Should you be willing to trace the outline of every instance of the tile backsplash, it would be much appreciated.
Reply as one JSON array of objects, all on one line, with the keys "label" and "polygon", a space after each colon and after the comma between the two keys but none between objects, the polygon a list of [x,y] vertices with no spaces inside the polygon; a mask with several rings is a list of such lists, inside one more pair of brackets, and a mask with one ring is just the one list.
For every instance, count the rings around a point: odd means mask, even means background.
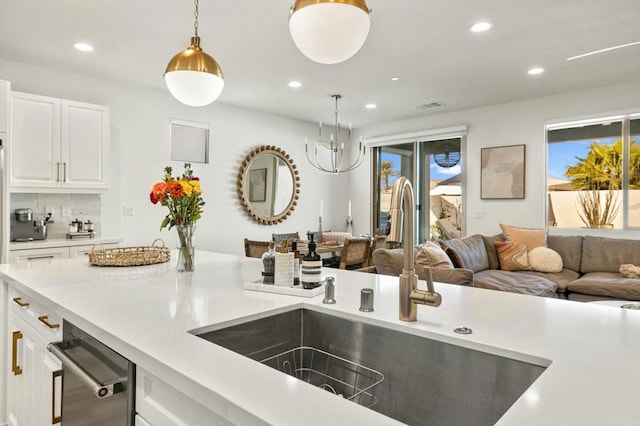
[{"label": "tile backsplash", "polygon": [[102,204],[101,195],[97,194],[64,194],[12,193],[10,196],[10,211],[13,216],[14,209],[21,208],[31,208],[33,212],[33,216],[34,220],[40,220],[45,218],[47,209],[53,209],[53,223],[48,223],[47,228],[48,238],[65,238],[68,228],[69,223],[76,219],[86,223],[89,220],[94,223],[94,230],[97,236],[101,234],[101,223]]}]

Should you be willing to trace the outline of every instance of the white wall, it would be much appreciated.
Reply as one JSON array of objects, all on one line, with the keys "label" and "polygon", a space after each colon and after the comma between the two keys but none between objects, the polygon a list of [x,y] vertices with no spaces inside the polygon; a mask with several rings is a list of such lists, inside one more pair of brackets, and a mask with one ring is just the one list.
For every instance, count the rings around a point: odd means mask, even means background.
[{"label": "white wall", "polygon": [[[162,179],[164,166],[174,166],[174,175],[183,168],[181,163],[170,162],[170,118],[209,123],[211,130],[210,165],[194,164],[194,171],[200,178],[206,203],[203,217],[198,223],[196,244],[198,248],[236,254],[244,254],[242,238],[269,240],[273,232],[304,232],[317,229],[320,200],[324,201],[323,229],[345,230],[346,222],[348,176],[342,175],[334,176],[318,172],[306,162],[304,148],[304,139],[317,133],[316,124],[225,105],[219,102],[203,108],[193,108],[182,105],[175,101],[166,90],[156,90],[126,85],[45,68],[0,60],[0,79],[12,81],[12,90],[106,105],[111,108],[111,188],[103,197],[103,237],[123,237],[125,244],[150,244],[155,238],[162,238],[170,245],[175,244],[175,232],[160,231],[159,226],[166,212],[165,208],[151,204],[148,197],[152,184]],[[236,179],[239,167],[246,154],[260,145],[275,145],[289,153],[300,173],[301,194],[297,207],[285,222],[272,226],[258,225],[247,217],[238,199],[236,191]],[[134,206],[135,216],[122,216],[122,206]]]},{"label": "white wall", "polygon": [[[546,160],[544,124],[587,118],[606,116],[616,112],[640,112],[640,81],[631,83],[543,98],[445,114],[435,115],[423,118],[384,124],[359,129],[358,133],[366,139],[375,137],[399,134],[465,124],[469,126],[466,149],[463,153],[463,165],[466,193],[463,219],[467,235],[476,233],[493,234],[500,232],[499,223],[528,227],[545,227]],[[526,144],[525,200],[480,200],[480,148],[517,144]],[[371,167],[369,162],[365,167],[355,170],[351,176],[350,193],[355,203],[354,216],[360,217],[368,214],[370,230],[371,218],[370,210],[371,200]],[[589,233],[629,238],[640,238],[640,231],[615,231],[576,229],[553,230],[553,233]]]}]

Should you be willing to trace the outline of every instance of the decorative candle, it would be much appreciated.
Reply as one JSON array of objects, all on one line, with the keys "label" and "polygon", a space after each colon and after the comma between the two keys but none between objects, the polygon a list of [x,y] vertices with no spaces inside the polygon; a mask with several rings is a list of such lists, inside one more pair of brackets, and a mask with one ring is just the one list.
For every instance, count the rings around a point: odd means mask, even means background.
[{"label": "decorative candle", "polygon": [[348,217],[351,217],[351,200],[349,200],[348,205]]}]

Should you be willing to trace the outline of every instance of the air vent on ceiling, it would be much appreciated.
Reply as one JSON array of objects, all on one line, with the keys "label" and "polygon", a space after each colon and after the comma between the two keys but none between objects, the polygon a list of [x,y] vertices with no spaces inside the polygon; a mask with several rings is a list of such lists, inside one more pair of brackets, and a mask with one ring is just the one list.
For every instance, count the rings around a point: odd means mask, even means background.
[{"label": "air vent on ceiling", "polygon": [[423,104],[416,107],[418,109],[427,109],[441,107],[445,105],[444,103],[435,101],[437,102],[432,102]]}]

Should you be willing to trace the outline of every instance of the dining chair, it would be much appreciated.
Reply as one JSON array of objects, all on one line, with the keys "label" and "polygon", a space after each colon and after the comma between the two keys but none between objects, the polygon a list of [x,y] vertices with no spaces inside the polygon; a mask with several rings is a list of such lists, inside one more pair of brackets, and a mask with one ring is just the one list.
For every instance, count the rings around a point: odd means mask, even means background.
[{"label": "dining chair", "polygon": [[273,233],[272,235],[272,239],[276,244],[277,245],[286,239],[289,240],[299,240],[299,234],[300,233],[297,232],[293,233],[283,233],[279,234]]},{"label": "dining chair", "polygon": [[340,258],[339,269],[356,269],[364,267],[368,265],[370,250],[371,252],[371,237],[367,236],[368,237],[363,237],[349,238],[344,241],[344,245],[342,249]]},{"label": "dining chair", "polygon": [[263,253],[267,252],[269,248],[269,241],[256,241],[245,238],[244,241],[245,253],[246,257],[261,258]]}]

